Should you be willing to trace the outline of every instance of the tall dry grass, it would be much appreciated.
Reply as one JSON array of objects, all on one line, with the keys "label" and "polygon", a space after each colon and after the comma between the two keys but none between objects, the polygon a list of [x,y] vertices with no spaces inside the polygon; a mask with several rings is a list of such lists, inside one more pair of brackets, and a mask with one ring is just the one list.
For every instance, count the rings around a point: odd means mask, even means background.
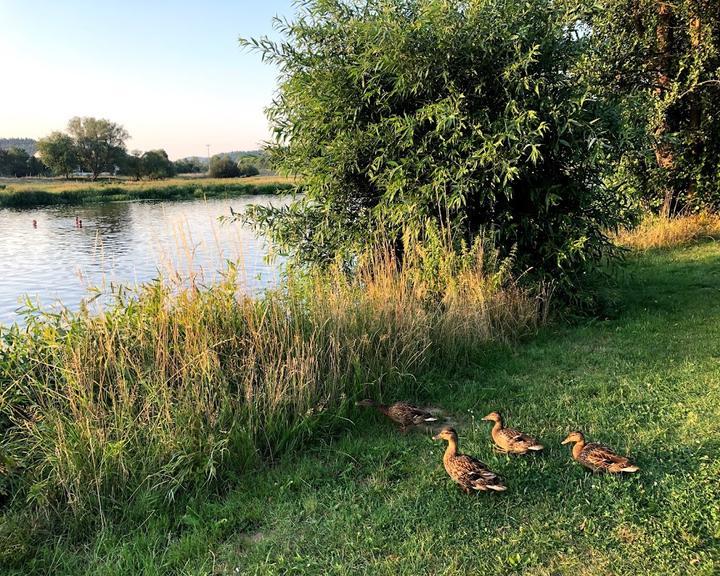
[{"label": "tall dry grass", "polygon": [[281,288],[254,299],[239,291],[235,270],[229,270],[223,281],[207,288],[171,286],[158,281],[134,291],[116,290],[116,302],[100,314],[76,313],[30,315],[26,328],[12,327],[0,334],[0,389],[1,487],[15,502],[27,502],[46,514],[104,515],[140,496],[160,504],[192,489],[216,483],[297,446],[312,432],[337,425],[357,396],[372,395],[392,399],[409,390],[407,377],[439,364],[454,365],[481,349],[486,342],[510,339],[536,328],[543,321],[547,302],[544,296],[514,283],[508,261],[499,261],[494,251],[479,243],[463,252],[412,249],[401,264],[389,251],[381,250],[360,259],[351,276],[337,266],[320,273],[290,278]]},{"label": "tall dry grass", "polygon": [[653,215],[646,216],[636,228],[620,232],[615,240],[619,245],[638,250],[644,250],[675,247],[689,244],[704,239],[720,239],[720,215],[709,213],[701,213],[669,219]]}]

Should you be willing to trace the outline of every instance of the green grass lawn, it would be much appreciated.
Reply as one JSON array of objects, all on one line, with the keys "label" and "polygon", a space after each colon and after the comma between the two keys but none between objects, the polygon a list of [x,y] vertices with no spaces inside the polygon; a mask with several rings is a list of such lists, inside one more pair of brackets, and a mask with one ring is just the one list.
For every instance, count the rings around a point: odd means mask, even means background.
[{"label": "green grass lawn", "polygon": [[[510,349],[491,349],[475,366],[451,377],[441,366],[435,376],[416,382],[420,401],[445,408],[455,418],[462,451],[478,456],[503,476],[509,488],[506,493],[466,496],[446,477],[441,461],[444,444],[432,441],[428,430],[403,435],[374,412],[360,412],[334,439],[318,438],[307,450],[256,474],[240,477],[222,499],[191,502],[175,520],[143,509],[137,501],[126,519],[86,539],[58,540],[44,546],[17,573],[98,574],[453,574],[716,574],[720,569],[720,243],[709,244],[630,258],[619,281],[618,309],[611,319],[551,327]],[[559,445],[567,432],[575,428],[632,456],[642,470],[632,477],[591,475],[570,459],[569,447]],[[547,447],[544,455],[511,458],[492,452],[488,424],[479,419],[492,409],[502,411],[508,423],[538,436]]]}]

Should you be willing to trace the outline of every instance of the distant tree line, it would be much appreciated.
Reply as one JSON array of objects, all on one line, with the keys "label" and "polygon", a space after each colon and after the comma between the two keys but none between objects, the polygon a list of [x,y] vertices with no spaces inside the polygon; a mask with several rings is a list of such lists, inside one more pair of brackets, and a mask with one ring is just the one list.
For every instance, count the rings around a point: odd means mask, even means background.
[{"label": "distant tree line", "polygon": [[0,138],[0,150],[7,150],[11,148],[21,148],[30,155],[34,155],[37,150],[37,141],[30,138]]},{"label": "distant tree line", "polygon": [[105,119],[74,117],[69,123],[65,132],[56,131],[37,141],[17,138],[0,140],[0,176],[18,177],[55,175],[69,178],[76,173],[88,173],[94,181],[103,173],[128,176],[137,180],[170,178],[178,174],[208,173],[216,178],[251,176],[259,173],[259,168],[269,168],[268,155],[261,151],[233,153],[213,157],[209,164],[197,158],[187,158],[172,162],[164,149],[144,151],[135,150],[128,152],[125,144],[130,134],[120,125]]}]

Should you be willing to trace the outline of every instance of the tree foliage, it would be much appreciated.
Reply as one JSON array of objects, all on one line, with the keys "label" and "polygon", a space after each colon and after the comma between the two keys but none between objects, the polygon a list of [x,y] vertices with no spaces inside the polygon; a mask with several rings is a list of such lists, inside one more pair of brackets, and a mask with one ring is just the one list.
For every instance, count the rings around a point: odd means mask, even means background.
[{"label": "tree foliage", "polygon": [[243,158],[237,162],[238,171],[240,176],[247,177],[255,176],[259,174],[259,170],[257,166],[253,163],[251,159],[247,158]]},{"label": "tree foliage", "polygon": [[200,162],[194,158],[185,158],[174,161],[175,172],[178,174],[203,173],[207,170],[207,167]]},{"label": "tree foliage", "polygon": [[175,175],[175,166],[170,160],[165,150],[160,149],[158,150],[151,150],[144,153],[140,159],[141,173],[144,177],[151,179],[159,179],[168,178]]},{"label": "tree foliage", "polygon": [[590,4],[586,21],[591,29],[587,69],[598,86],[604,89],[604,95],[622,104],[627,148],[621,160],[622,178],[640,179],[640,191],[649,204],[668,216],[689,209],[720,208],[720,3],[715,0],[679,0],[671,3],[657,0],[599,0]]},{"label": "tree foliage", "polygon": [[38,141],[37,147],[43,162],[57,175],[63,175],[67,179],[72,171],[78,166],[78,157],[77,152],[73,138],[66,134],[56,131]]},{"label": "tree foliage", "polygon": [[36,176],[45,175],[48,171],[47,167],[42,161],[35,157],[28,154],[23,148],[15,147],[10,147],[8,150],[0,149],[0,176],[19,177]]},{"label": "tree foliage", "polygon": [[240,171],[236,162],[226,155],[217,155],[210,158],[209,171],[209,176],[216,178],[231,178],[240,176]]},{"label": "tree foliage", "polygon": [[115,165],[121,161],[125,152],[125,142],[129,137],[127,131],[121,126],[108,120],[89,117],[73,117],[68,124],[68,132],[74,139],[78,156],[84,168],[92,173],[92,179],[96,180],[101,172],[114,169]]},{"label": "tree foliage", "polygon": [[368,231],[381,229],[400,245],[404,232],[431,236],[450,229],[455,238],[466,239],[491,231],[506,254],[516,246],[520,265],[561,279],[568,294],[587,264],[596,261],[611,249],[604,232],[618,225],[621,196],[602,185],[598,166],[608,154],[602,107],[574,73],[584,40],[574,27],[579,15],[548,0],[513,1],[509,0],[371,0],[361,3],[339,0],[305,0],[294,22],[275,21],[283,39],[277,43],[267,38],[243,41],[282,70],[278,94],[268,111],[275,139],[271,151],[280,170],[300,176],[305,194],[286,208],[256,207],[249,216],[284,249],[303,262],[328,262],[339,255],[349,257],[372,238]]}]

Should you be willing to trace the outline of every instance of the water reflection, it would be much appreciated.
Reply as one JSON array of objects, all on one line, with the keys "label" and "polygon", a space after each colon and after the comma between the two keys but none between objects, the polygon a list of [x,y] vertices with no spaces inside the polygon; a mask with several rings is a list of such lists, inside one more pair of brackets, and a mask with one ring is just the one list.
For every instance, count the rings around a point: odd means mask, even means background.
[{"label": "water reflection", "polygon": [[[205,283],[216,279],[228,260],[239,262],[243,270],[242,279],[247,290],[255,291],[277,280],[277,265],[268,265],[264,259],[268,247],[252,231],[238,224],[220,224],[217,217],[230,214],[230,206],[238,212],[251,203],[284,203],[286,198],[271,196],[254,196],[241,199],[176,202],[124,202],[73,207],[51,207],[29,210],[0,209],[0,323],[10,323],[19,320],[16,312],[24,295],[46,307],[57,300],[74,309],[88,295],[88,287],[99,287],[107,291],[110,283],[137,284],[178,269],[183,275],[193,270]],[[82,221],[82,228],[76,226],[76,217]]]}]

